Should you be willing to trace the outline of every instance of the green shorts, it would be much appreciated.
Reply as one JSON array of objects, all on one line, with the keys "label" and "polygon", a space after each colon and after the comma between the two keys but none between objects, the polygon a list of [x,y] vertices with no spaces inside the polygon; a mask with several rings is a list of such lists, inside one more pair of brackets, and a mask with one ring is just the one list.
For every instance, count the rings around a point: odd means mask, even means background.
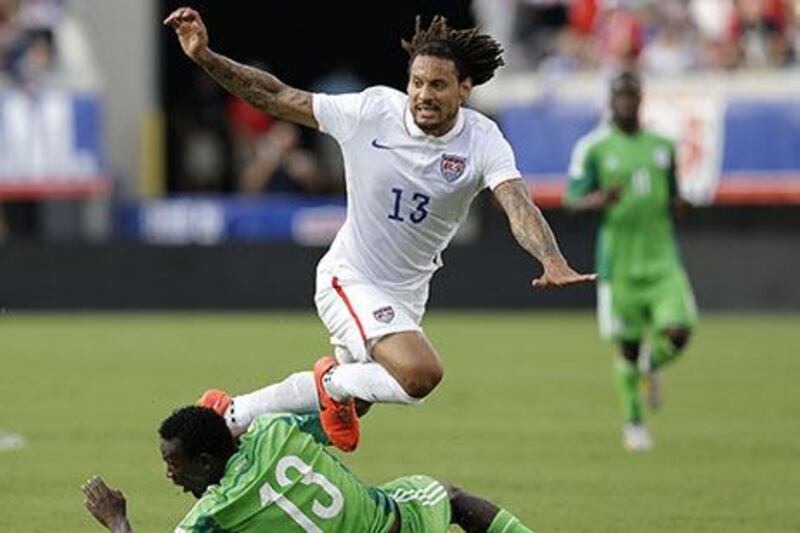
[{"label": "green shorts", "polygon": [[451,513],[449,498],[444,485],[431,477],[419,475],[413,475],[399,478],[379,487],[397,502],[401,518],[401,533],[445,533],[450,525]]},{"label": "green shorts", "polygon": [[600,332],[604,339],[619,341],[630,341],[639,340],[649,331],[659,331],[671,326],[691,328],[697,323],[697,310],[692,289],[683,268],[675,268],[665,275],[653,280],[616,280],[604,281],[598,284],[598,320]]}]

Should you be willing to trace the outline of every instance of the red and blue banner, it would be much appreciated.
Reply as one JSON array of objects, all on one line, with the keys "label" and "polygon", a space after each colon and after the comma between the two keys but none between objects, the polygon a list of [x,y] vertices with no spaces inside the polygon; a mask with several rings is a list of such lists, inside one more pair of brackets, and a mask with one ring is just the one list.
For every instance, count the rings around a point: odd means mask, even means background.
[{"label": "red and blue banner", "polygon": [[[787,98],[764,100],[720,97],[713,93],[653,91],[647,94],[642,110],[642,119],[645,124],[677,140],[682,194],[697,204],[800,204],[800,99]],[[546,100],[539,102],[505,108],[498,115],[500,125],[515,151],[519,168],[530,184],[537,203],[552,207],[558,206],[566,184],[566,173],[572,148],[578,139],[603,120],[601,107],[587,103]]]}]

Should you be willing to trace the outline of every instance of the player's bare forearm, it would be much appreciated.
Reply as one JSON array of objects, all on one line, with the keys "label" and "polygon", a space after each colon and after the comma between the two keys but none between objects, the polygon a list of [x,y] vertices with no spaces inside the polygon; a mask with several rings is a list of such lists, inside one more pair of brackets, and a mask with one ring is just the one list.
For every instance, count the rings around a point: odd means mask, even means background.
[{"label": "player's bare forearm", "polygon": [[207,50],[195,60],[210,76],[231,93],[245,100],[255,107],[278,118],[316,129],[318,125],[313,115],[312,102],[312,95],[308,92],[290,87],[268,72],[239,63],[210,50]]},{"label": "player's bare forearm", "polygon": [[181,7],[173,11],[163,22],[173,29],[185,54],[198,64],[213,78],[230,92],[242,98],[258,108],[277,117],[316,129],[317,123],[313,116],[312,97],[309,93],[295,89],[283,83],[273,75],[259,69],[243,65],[210,50],[208,31],[199,12],[189,7]]},{"label": "player's bare forearm", "polygon": [[507,215],[512,233],[521,247],[527,251],[543,264],[558,261],[564,261],[551,228],[538,208],[534,205],[529,196],[527,188],[520,178],[502,183],[495,189],[494,193]]},{"label": "player's bare forearm", "polygon": [[558,248],[554,234],[541,212],[530,199],[526,185],[519,178],[501,183],[493,192],[507,214],[512,232],[521,246],[542,263],[544,270],[543,274],[531,283],[536,287],[561,287],[584,283],[593,282],[596,278],[596,274],[580,274],[570,267]]}]

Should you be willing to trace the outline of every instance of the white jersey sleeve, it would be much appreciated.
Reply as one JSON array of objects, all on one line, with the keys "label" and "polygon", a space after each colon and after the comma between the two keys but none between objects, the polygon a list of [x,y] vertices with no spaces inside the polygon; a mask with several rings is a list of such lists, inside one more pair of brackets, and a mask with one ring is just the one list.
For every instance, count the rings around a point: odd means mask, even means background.
[{"label": "white jersey sleeve", "polygon": [[512,179],[521,178],[521,173],[517,168],[514,153],[509,143],[502,134],[494,123],[483,140],[483,155],[484,159],[483,178],[484,186],[493,190],[502,182]]},{"label": "white jersey sleeve", "polygon": [[315,93],[312,98],[312,107],[314,116],[318,123],[320,131],[329,134],[342,144],[348,141],[355,133],[357,128],[370,113],[370,108],[375,104],[375,99],[381,96],[381,87],[370,87],[358,93],[349,93],[332,95],[320,93]]}]

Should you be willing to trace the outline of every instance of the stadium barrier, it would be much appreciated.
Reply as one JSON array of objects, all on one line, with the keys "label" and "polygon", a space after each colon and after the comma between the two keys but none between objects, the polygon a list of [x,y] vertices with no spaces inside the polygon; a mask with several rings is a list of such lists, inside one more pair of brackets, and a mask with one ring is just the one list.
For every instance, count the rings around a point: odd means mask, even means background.
[{"label": "stadium barrier", "polygon": [[[289,243],[232,243],[210,246],[172,246],[119,243],[99,245],[13,241],[0,248],[0,307],[10,312],[26,309],[298,309],[313,312],[314,270],[326,247],[300,246]],[[678,227],[680,245],[701,309],[737,310],[756,309],[800,311],[800,284],[792,283],[800,267],[800,250],[797,246],[797,236],[800,231],[800,210],[793,208],[716,208],[693,211]],[[483,233],[472,245],[452,245],[444,254],[445,268],[433,277],[431,308],[551,309],[556,308],[590,308],[594,302],[593,286],[561,290],[536,291],[529,287],[530,279],[540,271],[538,265],[513,241],[504,216],[496,210],[488,210]],[[571,264],[582,270],[591,270],[596,219],[572,216],[552,210],[547,215]]]}]

